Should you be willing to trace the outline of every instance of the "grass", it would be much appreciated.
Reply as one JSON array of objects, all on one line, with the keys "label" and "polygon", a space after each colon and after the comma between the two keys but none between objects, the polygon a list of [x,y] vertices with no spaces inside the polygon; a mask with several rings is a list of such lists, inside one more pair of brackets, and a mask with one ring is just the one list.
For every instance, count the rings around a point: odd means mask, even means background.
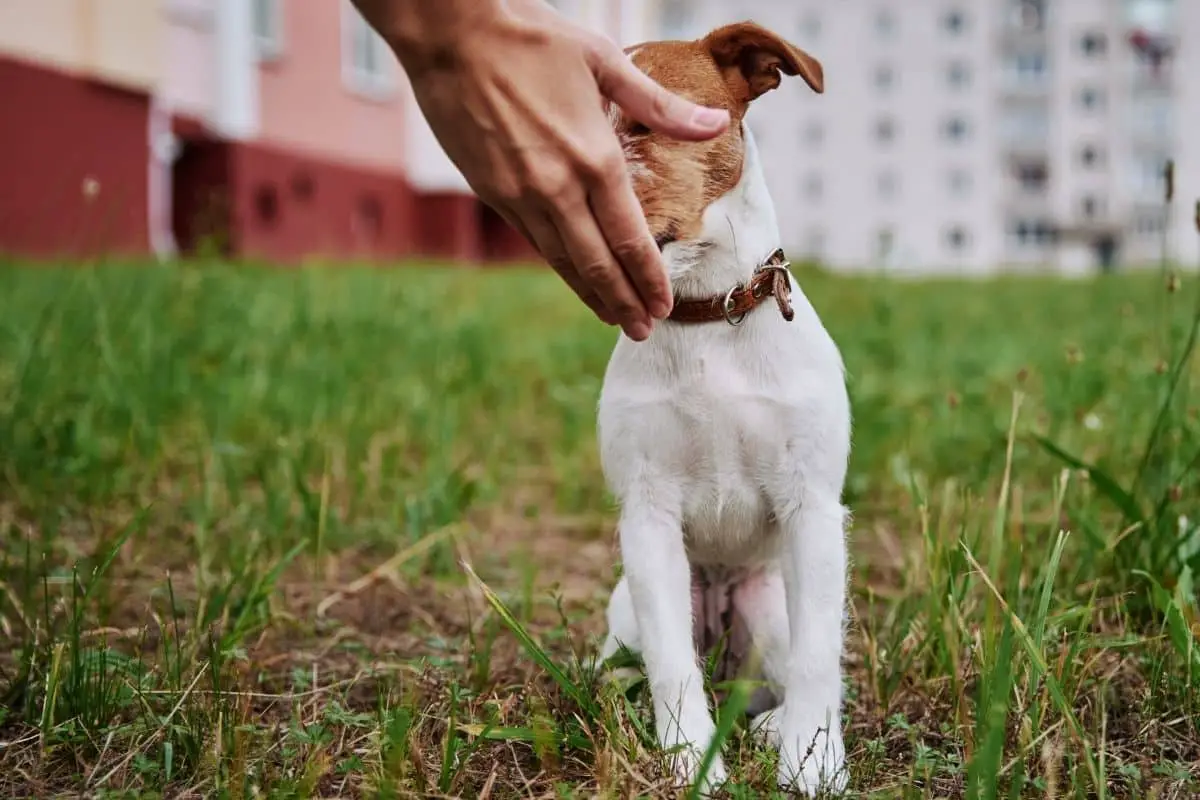
[{"label": "grass", "polygon": [[[111,263],[39,268],[9,264],[0,269],[0,788],[2,796],[668,797],[641,683],[605,684],[593,659],[617,562],[611,503],[603,488],[594,441],[594,407],[612,337],[545,272],[335,268],[277,271],[203,263],[155,267]],[[856,420],[847,501],[855,512],[845,721],[854,798],[1193,797],[1200,793],[1200,532],[1199,370],[1186,345],[1197,321],[1192,284],[1149,273],[1073,282],[1046,277],[974,282],[834,278],[806,268],[798,276],[845,353]],[[735,798],[771,796],[773,757],[754,746],[735,713],[722,718]]]}]

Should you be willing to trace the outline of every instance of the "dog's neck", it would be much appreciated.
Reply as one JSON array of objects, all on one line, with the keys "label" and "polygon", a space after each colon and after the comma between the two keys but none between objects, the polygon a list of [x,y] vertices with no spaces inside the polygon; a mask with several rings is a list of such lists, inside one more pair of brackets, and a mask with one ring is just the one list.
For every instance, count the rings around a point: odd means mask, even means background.
[{"label": "dog's neck", "polygon": [[750,279],[756,267],[763,263],[781,243],[774,206],[768,191],[756,144],[748,127],[743,123],[742,130],[745,147],[742,174],[734,188],[711,204],[704,213],[701,232],[696,238],[669,243],[662,251],[675,296],[682,298],[700,298],[726,292],[733,286]]}]

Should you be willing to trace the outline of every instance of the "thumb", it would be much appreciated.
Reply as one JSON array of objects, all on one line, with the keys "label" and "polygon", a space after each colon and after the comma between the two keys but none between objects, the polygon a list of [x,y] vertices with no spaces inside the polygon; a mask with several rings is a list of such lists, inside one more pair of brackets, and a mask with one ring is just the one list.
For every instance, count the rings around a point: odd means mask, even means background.
[{"label": "thumb", "polygon": [[615,45],[606,41],[597,48],[593,68],[600,93],[623,109],[628,115],[651,129],[679,139],[699,141],[709,139],[723,132],[730,122],[727,110],[711,108],[695,104],[669,91],[633,65],[627,56]]}]

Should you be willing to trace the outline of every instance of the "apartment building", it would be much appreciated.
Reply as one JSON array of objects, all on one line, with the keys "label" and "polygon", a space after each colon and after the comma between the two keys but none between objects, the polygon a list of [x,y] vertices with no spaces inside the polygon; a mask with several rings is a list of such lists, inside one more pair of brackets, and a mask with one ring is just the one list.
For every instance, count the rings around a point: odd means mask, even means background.
[{"label": "apartment building", "polygon": [[[0,92],[6,100],[6,124],[0,127],[0,171],[6,179],[0,198],[0,252],[45,256],[152,252],[164,256],[201,249],[286,262],[318,257],[387,260],[414,254],[480,261],[530,257],[525,241],[473,196],[426,126],[393,55],[346,0],[6,0],[0,4]],[[560,0],[564,11],[617,38],[645,38],[652,4],[622,0]]]},{"label": "apartment building", "polygon": [[[1193,264],[1200,259],[1192,199],[1200,196],[1200,136],[1190,129],[1200,125],[1200,87],[1186,75],[1200,75],[1200,2],[1173,0],[752,0],[736,15],[768,25],[823,60],[827,93],[815,97],[797,80],[757,101],[748,119],[771,164],[768,178],[788,245],[796,255],[817,258],[836,268],[959,273],[1053,269],[1076,272],[1156,260],[1166,235],[1172,256]],[[692,37],[731,19],[727,3],[716,0],[661,2],[662,36]],[[1168,216],[1163,209],[1163,167],[1170,157],[1176,161],[1176,203]]]}]

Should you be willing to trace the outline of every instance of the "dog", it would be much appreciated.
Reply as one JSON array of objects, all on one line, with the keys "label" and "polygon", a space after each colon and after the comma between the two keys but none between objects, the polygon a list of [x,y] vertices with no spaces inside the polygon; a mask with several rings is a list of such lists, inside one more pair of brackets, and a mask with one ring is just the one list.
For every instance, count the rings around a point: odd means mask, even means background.
[{"label": "dog", "polygon": [[[797,74],[817,95],[824,92],[823,66],[815,58],[759,24],[744,22],[717,28],[698,41],[653,41],[625,49],[632,62],[666,88],[700,104],[728,109],[732,123],[722,135],[705,142],[683,142],[649,131],[611,104],[607,108],[647,223],[661,250],[676,299],[672,314],[641,344],[619,335],[604,375],[596,428],[605,479],[619,506],[619,543],[624,570],[606,609],[608,631],[599,655],[606,661],[623,647],[641,655],[651,696],[658,742],[673,757],[672,772],[680,785],[695,785],[703,756],[716,731],[698,659],[725,637],[720,672],[729,679],[753,657],[760,666],[752,673],[767,690],[750,727],[779,750],[779,786],[811,796],[820,789],[844,790],[847,782],[840,720],[849,511],[841,502],[850,449],[851,419],[842,355],[789,271],[759,152],[744,119],[751,102]],[[718,753],[701,787],[706,792],[725,782],[727,774]]]}]

